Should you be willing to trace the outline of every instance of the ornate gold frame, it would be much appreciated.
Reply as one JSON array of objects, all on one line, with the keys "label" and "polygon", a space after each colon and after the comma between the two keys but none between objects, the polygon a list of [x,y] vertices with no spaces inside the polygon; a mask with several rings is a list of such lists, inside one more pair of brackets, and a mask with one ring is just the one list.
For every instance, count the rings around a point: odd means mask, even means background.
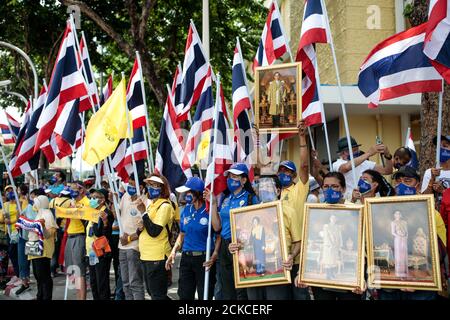
[{"label": "ornate gold frame", "polygon": [[[261,204],[248,206],[230,210],[230,223],[232,239],[232,243],[237,241],[236,230],[236,221],[235,216],[238,214],[243,214],[262,209],[275,207],[277,212],[278,230],[281,237],[280,242],[282,261],[286,261],[288,256],[284,224],[281,201],[270,202]],[[244,282],[240,281],[238,256],[234,253],[233,258],[233,270],[235,283],[235,287],[238,288],[257,287],[274,285],[287,284],[291,283],[291,278],[290,271],[284,269],[284,278],[270,279],[252,280]]]},{"label": "ornate gold frame", "polygon": [[[388,197],[370,198],[365,200],[365,214],[367,242],[368,268],[368,287],[371,288],[408,289],[420,290],[441,291],[442,287],[439,260],[438,244],[436,228],[434,201],[433,195],[417,195],[415,196],[404,196]],[[397,281],[376,279],[376,271],[374,257],[372,223],[373,216],[372,209],[372,204],[387,203],[416,202],[420,202],[427,201],[428,224],[430,237],[430,252],[432,263],[431,267],[433,282],[428,284],[427,283],[411,281]]]},{"label": "ornate gold frame", "polygon": [[[301,62],[296,62],[294,63],[289,63],[277,64],[269,66],[263,67],[257,67],[255,70],[255,97],[254,101],[255,115],[255,124],[261,133],[265,133],[269,132],[274,133],[280,132],[281,133],[297,133],[298,131],[297,125],[302,118],[302,103],[301,80],[302,82],[301,73]],[[259,128],[260,118],[259,116],[260,110],[259,102],[260,90],[259,86],[260,82],[260,77],[259,73],[262,71],[282,69],[293,68],[294,66],[296,69],[296,75],[297,109],[297,116],[296,123],[295,127],[277,128]]]},{"label": "ornate gold frame", "polygon": [[[353,290],[358,287],[362,290],[364,286],[364,217],[364,211],[363,213],[364,206],[352,204],[321,204],[305,203],[305,213],[303,221],[302,244],[300,259],[300,274],[299,272],[300,281],[311,286],[348,290]],[[348,283],[346,284],[340,281],[309,279],[305,277],[306,261],[307,240],[308,234],[309,220],[311,213],[311,209],[319,209],[339,212],[339,210],[354,211],[358,211],[359,215],[358,228],[358,249],[357,247],[358,254],[357,258],[358,264],[356,279],[357,278],[356,283]]]}]

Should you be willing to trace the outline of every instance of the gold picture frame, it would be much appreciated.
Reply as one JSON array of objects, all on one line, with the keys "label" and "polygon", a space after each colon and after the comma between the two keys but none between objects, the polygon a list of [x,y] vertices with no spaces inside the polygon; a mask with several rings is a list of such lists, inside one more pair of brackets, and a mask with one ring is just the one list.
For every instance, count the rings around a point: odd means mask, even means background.
[{"label": "gold picture frame", "polygon": [[[301,69],[301,62],[294,63],[286,63],[263,67],[257,67],[255,70],[255,124],[261,133],[273,132],[288,133],[298,133],[297,126],[302,117]],[[281,92],[276,93],[275,97],[279,103],[271,104],[274,98],[273,90],[269,87],[277,72],[280,74]]]},{"label": "gold picture frame", "polygon": [[[368,288],[404,289],[441,291],[442,287],[439,261],[438,242],[436,227],[434,203],[433,195],[417,195],[413,196],[405,196],[370,198],[365,200],[365,213],[368,263]],[[413,239],[410,235],[413,230],[417,230]],[[390,219],[390,226],[385,227],[385,223]],[[390,232],[388,239],[380,240],[386,237]],[[376,215],[376,222],[373,221]]]},{"label": "gold picture frame", "polygon": [[308,285],[313,286],[345,290],[364,289],[364,258],[365,254],[364,237],[364,206],[352,204],[319,204],[307,203],[304,208],[305,214],[303,221],[302,244],[300,259],[300,281]]},{"label": "gold picture frame", "polygon": [[[232,242],[239,242],[244,244],[244,247],[237,253],[233,255],[233,269],[236,288],[243,288],[287,284],[291,283],[290,271],[286,270],[282,265],[283,261],[286,261],[288,256],[281,201],[276,201],[234,209],[230,210],[230,219]],[[255,220],[258,220],[255,227]]]}]

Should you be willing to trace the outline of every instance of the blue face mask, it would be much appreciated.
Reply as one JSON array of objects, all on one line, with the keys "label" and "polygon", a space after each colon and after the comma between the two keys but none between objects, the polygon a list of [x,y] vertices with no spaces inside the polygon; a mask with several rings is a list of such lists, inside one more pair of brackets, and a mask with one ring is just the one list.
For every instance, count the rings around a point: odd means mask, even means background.
[{"label": "blue face mask", "polygon": [[233,178],[228,178],[227,180],[227,184],[228,190],[232,193],[233,193],[238,189],[241,187],[241,182],[239,180],[231,179]]},{"label": "blue face mask", "polygon": [[325,201],[325,202],[330,204],[334,204],[338,203],[341,199],[342,197],[342,193],[339,191],[335,191],[331,188],[329,188],[324,191]]},{"label": "blue face mask", "polygon": [[371,184],[366,181],[362,179],[360,179],[358,183],[359,191],[362,194],[364,194],[371,190],[372,187]]},{"label": "blue face mask", "polygon": [[136,187],[132,186],[128,186],[127,189],[127,193],[131,196],[137,195],[136,194],[137,192]]},{"label": "blue face mask", "polygon": [[361,152],[359,151],[353,153],[353,158],[356,158],[360,156],[361,154]]},{"label": "blue face mask", "polygon": [[155,199],[159,197],[160,197],[161,193],[161,189],[159,188],[148,187],[148,189],[147,187],[149,193],[150,199]]},{"label": "blue face mask", "polygon": [[402,183],[398,184],[395,189],[398,196],[416,195],[417,191],[416,188],[407,186],[406,184]]},{"label": "blue face mask", "polygon": [[193,195],[191,194],[186,194],[185,197],[186,204],[191,204],[193,201]]},{"label": "blue face mask", "polygon": [[29,199],[28,203],[29,201],[29,205],[33,206],[34,202],[34,200],[33,199]]},{"label": "blue face mask", "polygon": [[50,184],[52,184],[52,185],[56,183],[57,182],[57,178],[54,176],[52,176],[49,180]]},{"label": "blue face mask", "polygon": [[77,191],[71,191],[71,197],[74,199],[78,197],[79,197],[79,192]]},{"label": "blue face mask", "polygon": [[92,198],[91,200],[90,198],[90,207],[95,209],[96,208],[99,206],[99,202],[98,199],[96,199]]},{"label": "blue face mask", "polygon": [[283,187],[288,187],[292,182],[292,176],[286,174],[282,172],[278,174],[279,179],[282,186]]},{"label": "blue face mask", "polygon": [[450,161],[450,149],[446,149],[441,147],[440,152],[440,163],[444,163],[448,161],[449,159]]},{"label": "blue face mask", "polygon": [[15,200],[15,195],[13,191],[9,192],[8,192],[6,196],[6,198],[8,201],[12,201]]}]

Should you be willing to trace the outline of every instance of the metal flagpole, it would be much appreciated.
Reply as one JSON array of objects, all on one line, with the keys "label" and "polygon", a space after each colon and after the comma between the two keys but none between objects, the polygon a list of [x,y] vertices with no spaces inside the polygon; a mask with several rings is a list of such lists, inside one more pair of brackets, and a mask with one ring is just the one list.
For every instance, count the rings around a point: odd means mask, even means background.
[{"label": "metal flagpole", "polygon": [[325,113],[324,106],[321,97],[321,85],[319,72],[318,67],[317,57],[316,55],[315,63],[315,67],[316,85],[320,104],[321,108],[322,120],[324,129],[326,145],[328,155],[329,165],[329,169],[331,172],[333,171],[332,160],[330,149],[329,139],[327,127],[327,123]]},{"label": "metal flagpole", "polygon": [[147,147],[147,151],[149,158],[149,171],[153,172],[154,170],[154,160],[152,147],[151,142],[151,136],[149,126],[148,111],[147,107],[146,100],[144,85],[144,79],[142,71],[142,67],[139,53],[140,52],[136,51],[136,57],[138,62],[140,77],[142,81],[141,89],[145,110],[146,130],[148,138],[148,143],[147,145],[147,140],[145,137],[145,131],[143,127],[143,129],[145,142]]},{"label": "metal flagpole", "polygon": [[343,116],[348,147],[352,170],[352,175],[354,183],[357,183],[357,179],[356,175],[355,164],[352,149],[348,120],[346,110],[342,88],[340,78],[340,76],[333,40],[326,7],[324,1],[320,0],[323,8],[323,12],[325,16],[327,25],[327,30],[330,34],[330,45],[334,62],[335,69],[338,88]]},{"label": "metal flagpole", "polygon": [[[210,181],[211,181],[210,199],[209,200],[211,207],[213,202],[212,201],[214,194],[214,177],[215,173],[216,147],[217,141],[218,121],[219,107],[218,103],[220,100],[220,74],[218,74],[216,81],[216,97],[214,115],[213,121],[214,123],[214,137],[212,153],[212,162],[213,168],[210,173],[211,177]],[[206,261],[209,261],[211,256],[211,251],[212,229],[212,219],[210,215],[208,222],[208,232],[206,254]],[[210,269],[205,270],[205,274],[204,291],[203,300],[208,300],[209,283]]]},{"label": "metal flagpole", "polygon": [[438,113],[437,132],[436,153],[436,168],[440,168],[440,158],[441,144],[442,124],[442,116],[443,102],[444,84],[444,80],[442,80],[442,89],[440,93],[439,91],[439,100]]},{"label": "metal flagpole", "polygon": [[206,53],[206,57],[209,62],[210,52],[210,48],[209,17],[209,0],[203,0],[202,3],[202,40]]},{"label": "metal flagpole", "polygon": [[109,185],[112,191],[112,195],[114,208],[116,213],[116,219],[118,223],[119,229],[119,235],[122,236],[123,234],[123,228],[120,220],[119,217],[120,212],[119,211],[119,207],[118,202],[116,198],[116,192],[118,196],[118,190],[116,190],[116,187],[112,180],[112,168],[110,168],[110,164],[109,163],[110,159],[108,157],[106,163],[106,173],[108,180]]},{"label": "metal flagpole", "polygon": [[313,150],[315,151],[316,150],[312,135],[311,129],[309,125],[307,128],[308,128],[308,132],[310,139],[310,141],[312,149]]},{"label": "metal flagpole", "polygon": [[[137,194],[139,196],[141,195],[140,190],[139,178],[138,176],[136,164],[134,155],[134,151],[132,138],[127,137],[129,138],[127,138],[130,144],[131,154],[132,159],[133,171],[135,177]],[[128,107],[129,106],[125,105],[126,111],[127,130],[129,136],[131,135],[130,120]],[[125,77],[123,71],[122,74],[122,81]]]},{"label": "metal flagpole", "polygon": [[13,186],[13,190],[15,197],[17,208],[18,213],[20,214],[21,210],[20,202],[19,199],[16,187],[7,159],[2,145],[0,145],[3,161],[5,165],[8,175],[10,181],[12,186]]}]

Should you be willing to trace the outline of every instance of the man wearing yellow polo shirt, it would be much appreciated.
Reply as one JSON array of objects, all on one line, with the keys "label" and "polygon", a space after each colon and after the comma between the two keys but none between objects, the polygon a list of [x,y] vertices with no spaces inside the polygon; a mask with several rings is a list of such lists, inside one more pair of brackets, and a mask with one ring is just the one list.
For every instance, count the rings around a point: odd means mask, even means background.
[{"label": "man wearing yellow polo shirt", "polygon": [[[67,230],[68,236],[65,251],[65,268],[73,268],[72,273],[75,278],[75,283],[77,287],[77,294],[78,300],[86,300],[86,282],[85,278],[86,274],[86,264],[85,260],[86,252],[86,239],[85,228],[86,222],[79,219],[71,219]],[[75,207],[89,207],[89,200],[86,196],[86,189],[81,181],[77,181],[72,184],[71,190],[73,190],[72,197],[75,201]]]},{"label": "man wearing yellow polo shirt", "polygon": [[[294,184],[294,180],[297,176],[297,169],[295,165],[292,161],[285,161],[281,162],[278,171],[278,175],[282,187],[281,198],[287,205],[293,209],[292,216],[293,224],[302,226],[304,214],[304,207],[309,191],[309,156],[306,139],[307,128],[302,120],[297,128],[299,128],[300,160],[301,167],[298,173],[299,181]],[[310,298],[309,293],[307,288],[297,288],[293,283],[292,287],[294,300],[309,300]],[[299,254],[294,259],[291,273],[294,279],[297,274],[299,269]]]}]

